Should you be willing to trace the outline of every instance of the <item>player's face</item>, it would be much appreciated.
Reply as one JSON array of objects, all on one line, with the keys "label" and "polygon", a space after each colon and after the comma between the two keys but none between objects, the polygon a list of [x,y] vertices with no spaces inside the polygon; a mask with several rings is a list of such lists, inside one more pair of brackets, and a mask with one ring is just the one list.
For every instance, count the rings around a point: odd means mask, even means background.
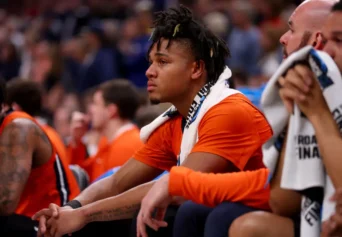
[{"label": "player's face", "polygon": [[342,19],[342,12],[332,12],[328,18],[324,28],[323,29],[323,35],[324,37],[327,41],[325,46],[323,50],[326,52],[333,58],[339,69],[341,73],[342,71],[342,23],[341,25]]},{"label": "player's face", "polygon": [[109,110],[108,109],[103,98],[102,93],[101,91],[98,91],[94,94],[93,99],[90,109],[91,121],[93,128],[97,129],[101,129],[105,127],[105,126],[108,122],[110,118]]},{"label": "player's face", "polygon": [[159,50],[155,43],[149,54],[149,59],[150,65],[146,72],[146,75],[148,79],[148,83],[147,88],[151,102],[155,104],[166,102],[173,102],[187,93],[190,85],[192,69],[193,71],[194,60],[187,46],[185,46],[183,42],[171,41],[169,46],[167,48],[168,40],[162,38]]},{"label": "player's face", "polygon": [[311,34],[306,29],[305,24],[306,26],[305,19],[305,18],[301,16],[302,12],[295,11],[290,18],[288,23],[289,29],[286,33],[284,33],[280,39],[280,42],[283,46],[283,57],[286,58],[292,53],[309,44],[309,42],[311,38]]}]

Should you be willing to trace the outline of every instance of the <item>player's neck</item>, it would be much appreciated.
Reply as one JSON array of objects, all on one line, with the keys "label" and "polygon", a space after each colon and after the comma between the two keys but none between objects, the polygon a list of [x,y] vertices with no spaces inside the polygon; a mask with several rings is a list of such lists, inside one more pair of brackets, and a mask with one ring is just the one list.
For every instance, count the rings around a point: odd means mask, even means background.
[{"label": "player's neck", "polygon": [[111,119],[104,128],[102,134],[110,141],[111,141],[116,138],[117,134],[122,127],[128,124],[131,124],[131,121],[127,120],[117,119]]},{"label": "player's neck", "polygon": [[196,84],[193,86],[187,92],[187,93],[182,96],[180,96],[174,101],[172,103],[177,109],[180,114],[185,118],[187,117],[189,110],[194,99],[197,94],[204,85],[204,83],[200,83],[202,84]]}]

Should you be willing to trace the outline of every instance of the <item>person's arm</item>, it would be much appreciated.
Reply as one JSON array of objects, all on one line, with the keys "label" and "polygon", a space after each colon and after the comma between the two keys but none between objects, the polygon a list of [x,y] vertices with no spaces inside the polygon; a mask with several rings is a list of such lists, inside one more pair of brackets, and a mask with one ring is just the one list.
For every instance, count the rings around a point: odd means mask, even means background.
[{"label": "person's arm", "polygon": [[72,113],[70,124],[70,139],[69,143],[67,147],[67,154],[70,162],[68,163],[73,164],[81,165],[88,156],[87,151],[87,149],[84,143],[83,145],[82,139],[87,132],[89,127],[90,119],[84,114],[80,112],[76,111]]},{"label": "person's arm", "polygon": [[[51,236],[60,236],[77,231],[89,223],[99,221],[107,221],[114,220],[131,219],[139,209],[140,207],[141,200],[150,188],[152,183],[147,183],[134,188],[122,194],[95,202],[77,209],[66,209],[64,208],[59,211],[58,218],[51,218],[48,222],[49,227],[47,230]],[[46,234],[46,229],[44,226],[44,230],[42,234]]]},{"label": "person's arm", "polygon": [[219,174],[214,174],[212,173],[208,174],[194,171],[188,168],[182,167],[173,167],[171,170],[169,180],[169,194],[172,196],[182,196],[187,199],[205,205],[213,207],[224,201],[240,202],[253,207],[268,209],[269,189],[267,183],[269,172],[266,168],[264,168],[254,171],[249,171]]},{"label": "person's arm", "polygon": [[271,181],[271,190],[269,203],[271,208],[272,212],[281,216],[288,216],[290,217],[299,212],[300,210],[301,195],[297,192],[292,190],[284,189],[280,187],[284,162],[286,142],[286,136],[285,134],[284,142],[280,152],[279,158],[278,162],[277,167]]},{"label": "person's arm", "polygon": [[341,157],[342,151],[342,140],[340,132],[335,120],[327,107],[326,109],[318,112],[319,116],[314,117],[311,120],[315,130],[315,133],[319,148],[320,153],[322,158],[327,172],[336,188],[342,187],[342,161]]},{"label": "person's arm", "polygon": [[321,156],[328,174],[331,178],[335,188],[342,187],[342,180],[341,176],[342,172],[342,161],[341,157],[342,149],[342,141],[340,132],[335,120],[334,119],[325,100],[321,87],[317,79],[311,69],[304,65],[296,65],[295,67],[289,70],[284,78],[280,78],[279,81],[281,88],[279,93],[284,103],[291,112],[294,107],[290,105],[294,102],[298,105],[299,109],[304,113],[313,125]]},{"label": "person's arm", "polygon": [[96,221],[107,221],[133,218],[134,214],[136,214],[140,207],[140,203],[143,198],[153,185],[155,181],[153,181],[133,188],[125,192],[114,197],[107,198],[90,204],[83,207],[79,210],[83,213],[82,214],[85,219],[85,223],[88,223]]},{"label": "person's arm", "polygon": [[[100,200],[100,201],[84,206],[81,209],[88,222],[97,220],[106,221],[118,219],[123,216],[119,213],[109,215],[107,214],[114,210],[129,209],[129,213],[125,213],[128,215],[133,215],[134,211],[138,211],[138,206],[143,198],[154,184],[154,182],[152,182],[138,186],[137,185],[150,181],[153,178],[157,176],[156,173],[152,173],[155,168],[153,168],[134,159],[130,159],[124,166],[134,167],[137,163],[139,168],[129,171],[127,168],[123,169],[123,167],[114,175],[102,181],[96,182],[83,192],[76,200],[80,201],[83,206],[86,203],[90,203],[94,200]],[[229,167],[229,162],[219,156],[208,153],[196,153],[189,156],[183,165],[191,169],[203,172],[222,172]],[[144,179],[149,171],[151,175],[149,179]],[[121,185],[115,181],[121,180]],[[136,188],[127,191],[125,190],[134,187]],[[120,194],[121,192],[122,194],[118,196],[114,196]],[[123,173],[118,173],[123,170]],[[115,184],[110,183],[115,182]]]},{"label": "person's arm", "polygon": [[0,138],[0,215],[5,216],[13,214],[15,211],[19,202],[21,195],[30,173],[32,162],[32,157],[35,147],[35,142],[37,138],[35,135],[38,128],[33,122],[22,119],[16,119],[16,120],[7,125],[2,132]]},{"label": "person's arm", "polygon": [[75,199],[79,201],[83,206],[99,200],[114,196],[122,193],[134,187],[139,185],[150,181],[157,176],[161,174],[162,170],[152,167],[141,162],[133,158],[132,158],[124,164],[116,173],[111,176],[94,183],[86,189],[78,196]]}]

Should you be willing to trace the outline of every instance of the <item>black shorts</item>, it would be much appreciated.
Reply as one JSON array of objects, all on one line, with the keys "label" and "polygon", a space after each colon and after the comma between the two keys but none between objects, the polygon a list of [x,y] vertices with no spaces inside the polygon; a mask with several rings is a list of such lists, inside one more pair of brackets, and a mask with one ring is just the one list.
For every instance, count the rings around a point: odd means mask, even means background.
[{"label": "black shorts", "polygon": [[0,216],[0,236],[3,237],[37,237],[38,223],[37,221],[32,221],[31,218],[25,216],[19,215],[13,214],[15,215],[7,216]]}]

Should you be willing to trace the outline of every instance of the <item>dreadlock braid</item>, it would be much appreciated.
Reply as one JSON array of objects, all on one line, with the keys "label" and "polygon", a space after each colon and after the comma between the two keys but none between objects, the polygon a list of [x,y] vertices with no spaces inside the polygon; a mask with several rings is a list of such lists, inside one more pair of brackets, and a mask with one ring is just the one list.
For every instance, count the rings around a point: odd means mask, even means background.
[{"label": "dreadlock braid", "polygon": [[223,72],[225,65],[225,59],[230,55],[229,50],[224,41],[216,36],[207,28],[194,20],[192,13],[189,9],[181,5],[179,9],[171,8],[166,11],[158,12],[156,13],[156,17],[153,23],[154,30],[151,36],[152,43],[148,51],[148,54],[156,43],[157,45],[157,49],[160,50],[161,39],[167,39],[168,43],[166,47],[169,47],[171,41],[186,40],[190,42],[190,47],[196,61],[203,60],[208,76],[208,82],[217,82],[219,75]]},{"label": "dreadlock braid", "polygon": [[342,1],[341,0],[336,3],[335,4],[332,8],[332,12],[335,12],[340,11],[338,12],[342,11]]}]

